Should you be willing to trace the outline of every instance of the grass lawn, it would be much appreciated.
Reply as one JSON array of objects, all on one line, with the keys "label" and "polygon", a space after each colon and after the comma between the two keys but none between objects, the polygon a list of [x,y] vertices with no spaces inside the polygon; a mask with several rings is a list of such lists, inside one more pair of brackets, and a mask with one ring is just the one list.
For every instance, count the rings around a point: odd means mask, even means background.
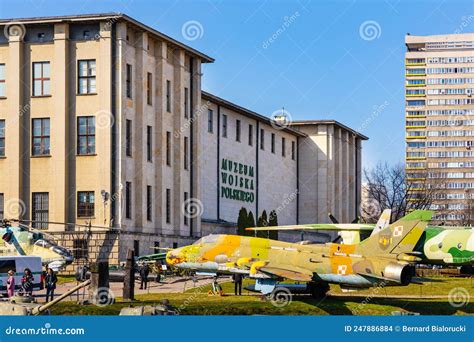
[{"label": "grass lawn", "polygon": [[[284,308],[278,308],[256,295],[243,291],[244,296],[215,296],[206,294],[211,286],[191,289],[184,293],[175,294],[155,294],[139,295],[134,303],[123,302],[119,297],[115,304],[104,307],[98,307],[93,305],[79,306],[71,302],[60,303],[52,309],[52,315],[117,315],[122,307],[142,305],[152,305],[166,299],[184,315],[355,315],[391,315],[393,311],[400,311],[417,312],[423,315],[459,315],[474,314],[474,302],[470,302],[466,305],[457,308],[450,305],[447,298],[432,299],[414,298],[390,298],[390,295],[439,295],[446,296],[454,288],[464,288],[473,298],[474,294],[474,280],[467,278],[435,278],[433,282],[426,285],[410,285],[405,287],[377,288],[350,293],[348,297],[327,297],[323,299],[314,299],[309,296],[294,296],[292,302]],[[233,294],[233,283],[225,283],[221,285],[225,293]],[[341,292],[338,286],[331,286],[331,293],[337,294]],[[371,297],[372,294],[387,296],[382,298]],[[251,282],[246,278],[244,286]]]}]

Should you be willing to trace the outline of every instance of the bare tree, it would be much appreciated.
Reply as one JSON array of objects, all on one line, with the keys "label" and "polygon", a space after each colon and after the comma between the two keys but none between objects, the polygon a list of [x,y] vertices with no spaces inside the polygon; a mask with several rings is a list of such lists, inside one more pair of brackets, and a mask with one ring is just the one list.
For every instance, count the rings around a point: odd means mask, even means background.
[{"label": "bare tree", "polygon": [[443,183],[440,178],[432,179],[425,176],[429,173],[415,181],[407,181],[404,164],[389,165],[388,163],[379,163],[372,170],[364,169],[365,184],[363,186],[363,199],[360,210],[362,218],[367,222],[375,222],[378,218],[384,209],[392,209],[392,222],[404,216],[412,210],[430,208],[436,198]]}]

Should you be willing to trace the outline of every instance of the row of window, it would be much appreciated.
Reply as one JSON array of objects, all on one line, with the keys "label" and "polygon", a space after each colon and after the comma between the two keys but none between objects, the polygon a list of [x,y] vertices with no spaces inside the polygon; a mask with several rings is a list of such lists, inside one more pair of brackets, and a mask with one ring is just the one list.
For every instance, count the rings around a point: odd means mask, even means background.
[{"label": "row of window", "polygon": [[427,62],[430,64],[438,64],[459,63],[474,63],[474,57],[472,56],[468,56],[464,57],[431,57],[427,58]]},{"label": "row of window", "polygon": [[469,168],[474,167],[474,162],[470,162],[467,161],[463,162],[446,162],[432,163],[428,163],[428,167],[431,168]]},{"label": "row of window", "polygon": [[[32,62],[32,96],[51,96],[51,67],[49,61],[44,61],[40,62]],[[77,90],[78,94],[92,94],[96,93],[96,60],[78,60],[77,69]],[[0,97],[6,97],[6,66],[3,62],[0,66]]]},{"label": "row of window", "polygon": [[474,73],[474,67],[444,67],[442,68],[426,68],[427,74],[443,74],[462,73]]},{"label": "row of window", "polygon": [[429,99],[427,103],[427,105],[432,105],[430,106],[439,105],[469,105],[474,104],[474,99],[469,98],[465,98],[463,99]]},{"label": "row of window", "polygon": [[443,147],[464,147],[469,148],[473,146],[474,146],[474,141],[455,141],[450,140],[446,141],[429,141],[426,143],[426,147],[430,148]]},{"label": "row of window", "polygon": [[474,152],[472,151],[437,151],[435,152],[429,152],[428,151],[427,156],[431,158],[461,158],[474,157]]},{"label": "row of window", "polygon": [[407,79],[406,82],[407,85],[413,85],[424,86],[425,84],[425,79]]},{"label": "row of window", "polygon": [[408,131],[407,133],[407,137],[425,137],[426,135],[425,131]]},{"label": "row of window", "polygon": [[[32,210],[31,214],[34,228],[44,229],[48,229],[49,213],[49,192],[33,192],[31,197],[32,203]],[[95,216],[95,195],[94,191],[77,191],[77,218],[90,218]],[[0,220],[4,219],[4,194],[0,192]]]},{"label": "row of window", "polygon": [[435,50],[454,49],[459,49],[474,48],[474,41],[445,41],[443,42],[427,42],[425,45],[426,50]]},{"label": "row of window", "polygon": [[447,85],[452,84],[470,84],[474,83],[474,78],[429,78],[425,81],[430,85],[447,84]]},{"label": "row of window", "polygon": [[465,199],[466,197],[464,193],[447,193],[441,192],[436,195],[437,200],[438,199],[450,199],[448,200],[455,199]]},{"label": "row of window", "polygon": [[428,110],[427,113],[428,116],[450,115],[474,115],[474,109],[445,109],[443,110]]},{"label": "row of window", "polygon": [[406,157],[409,158],[424,158],[426,156],[425,153],[425,152],[414,151],[410,151],[406,153]]},{"label": "row of window", "polygon": [[[222,120],[221,131],[222,129],[221,135],[224,139],[228,137],[228,116],[225,114],[221,114],[221,122]],[[208,109],[208,133],[214,133],[214,112],[212,109]],[[235,141],[241,142],[241,138],[242,130],[241,120],[236,119],[235,124]],[[248,124],[248,145],[253,147],[254,141],[254,127],[252,124]],[[265,130],[260,128],[260,149],[265,151]],[[281,136],[281,151],[282,157],[286,157],[286,138]],[[292,160],[296,160],[296,142],[292,140],[291,145],[291,156]],[[271,152],[275,154],[275,143],[276,137],[275,133],[271,133]]]},{"label": "row of window", "polygon": [[455,178],[474,178],[474,173],[472,172],[428,172],[428,177],[432,179]]},{"label": "row of window", "polygon": [[407,168],[425,168],[426,164],[425,162],[407,162],[406,165]]},{"label": "row of window", "polygon": [[474,125],[474,120],[428,120],[427,123],[428,126],[470,126]]},{"label": "row of window", "polygon": [[431,137],[457,137],[470,136],[474,136],[474,130],[454,130],[452,131],[429,131],[428,130],[427,135]]},{"label": "row of window", "polygon": [[426,126],[426,122],[424,119],[423,121],[419,120],[407,120],[406,122],[406,126],[409,127]]},{"label": "row of window", "polygon": [[442,89],[428,89],[425,94],[432,95],[465,95],[463,94],[469,95],[474,93],[474,89],[472,88],[446,88]]},{"label": "row of window", "polygon": [[425,95],[425,89],[406,89],[406,95]]}]

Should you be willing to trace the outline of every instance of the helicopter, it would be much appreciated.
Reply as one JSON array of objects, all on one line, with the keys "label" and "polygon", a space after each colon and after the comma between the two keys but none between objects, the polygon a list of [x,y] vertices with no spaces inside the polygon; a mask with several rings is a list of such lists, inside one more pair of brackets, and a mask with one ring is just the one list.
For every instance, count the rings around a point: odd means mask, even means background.
[{"label": "helicopter", "polygon": [[54,238],[50,235],[20,222],[12,220],[4,220],[0,222],[0,256],[20,256],[29,255],[41,257],[43,265],[57,271],[63,268],[74,261],[74,257],[70,251],[54,242]]}]

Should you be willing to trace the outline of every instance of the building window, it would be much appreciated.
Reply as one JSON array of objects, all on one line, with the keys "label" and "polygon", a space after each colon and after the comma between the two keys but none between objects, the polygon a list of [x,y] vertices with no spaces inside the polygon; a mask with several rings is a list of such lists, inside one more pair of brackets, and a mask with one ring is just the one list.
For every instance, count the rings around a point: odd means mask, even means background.
[{"label": "building window", "polygon": [[0,157],[4,157],[5,155],[5,120],[0,120]]},{"label": "building window", "polygon": [[6,95],[6,86],[5,88],[6,83],[5,66],[5,64],[0,64],[0,97],[5,97]]},{"label": "building window", "polygon": [[184,137],[184,169],[187,170],[188,170],[189,166],[189,146],[188,137]]},{"label": "building window", "polygon": [[177,242],[173,242],[173,247],[171,248],[175,248],[173,249],[178,248],[178,243]]},{"label": "building window", "polygon": [[125,216],[127,219],[131,219],[132,215],[132,186],[131,182],[126,182],[125,197]]},{"label": "building window", "polygon": [[222,137],[227,137],[227,115],[223,114],[222,117]]},{"label": "building window", "polygon": [[249,124],[248,141],[249,146],[253,146],[253,125]]},{"label": "building window", "polygon": [[152,126],[147,126],[146,137],[146,145],[147,161],[151,162],[152,160]]},{"label": "building window", "polygon": [[295,160],[296,156],[296,145],[295,141],[292,141],[291,156],[292,160]]},{"label": "building window", "polygon": [[128,119],[126,121],[126,156],[132,157],[132,121]]},{"label": "building window", "polygon": [[209,109],[208,110],[208,133],[213,133],[213,110]]},{"label": "building window", "polygon": [[49,213],[49,194],[46,192],[39,192],[37,193],[32,193],[32,218],[33,222],[32,227],[40,229],[48,229]]},{"label": "building window", "polygon": [[4,194],[2,193],[0,193],[0,220],[3,220],[4,218]]},{"label": "building window", "polygon": [[146,216],[148,221],[152,221],[152,186],[147,185],[146,198],[147,203],[146,212]]},{"label": "building window", "polygon": [[236,120],[236,141],[240,142],[241,132],[241,122],[240,120]]},{"label": "building window", "polygon": [[166,165],[171,166],[171,132],[166,132]]},{"label": "building window", "polygon": [[95,201],[95,195],[93,191],[79,191],[78,193],[77,208],[77,217],[80,218],[94,217],[95,213],[94,207]]},{"label": "building window", "polygon": [[32,155],[36,156],[37,155],[50,155],[50,118],[42,118],[40,119],[33,119],[32,122],[33,129],[32,142]]},{"label": "building window", "polygon": [[138,257],[140,252],[140,248],[138,247],[140,247],[139,240],[134,240],[133,244],[134,248],[134,255]]},{"label": "building window", "polygon": [[167,112],[171,112],[171,81],[167,80],[166,83],[166,108]]},{"label": "building window", "polygon": [[285,157],[286,155],[286,140],[283,136],[282,138],[282,157]]},{"label": "building window", "polygon": [[147,75],[146,91],[147,97],[147,103],[148,105],[152,105],[152,99],[153,81],[153,77],[152,73],[148,72]]},{"label": "building window", "polygon": [[74,259],[86,259],[88,254],[87,241],[86,239],[77,239],[73,240],[73,253]]},{"label": "building window", "polygon": [[189,90],[186,86],[184,89],[184,116],[186,119],[189,118]]},{"label": "building window", "polygon": [[33,96],[45,96],[50,95],[50,62],[33,62]]},{"label": "building window", "polygon": [[264,150],[264,140],[265,136],[264,133],[264,129],[260,129],[260,149],[263,150]]},{"label": "building window", "polygon": [[184,205],[185,207],[183,219],[184,223],[184,225],[188,225],[189,219],[189,206],[188,199],[189,197],[188,192],[184,192]]},{"label": "building window", "polygon": [[78,128],[77,155],[90,155],[95,154],[95,119],[92,115],[87,117],[78,117]]},{"label": "building window", "polygon": [[78,90],[79,94],[91,94],[96,93],[96,60],[78,60]]},{"label": "building window", "polygon": [[170,223],[171,221],[171,191],[170,189],[166,189],[166,223]]},{"label": "building window", "polygon": [[273,133],[271,133],[271,153],[275,153],[275,134]]},{"label": "building window", "polygon": [[132,66],[129,64],[127,64],[126,67],[126,95],[128,98],[132,98]]}]

